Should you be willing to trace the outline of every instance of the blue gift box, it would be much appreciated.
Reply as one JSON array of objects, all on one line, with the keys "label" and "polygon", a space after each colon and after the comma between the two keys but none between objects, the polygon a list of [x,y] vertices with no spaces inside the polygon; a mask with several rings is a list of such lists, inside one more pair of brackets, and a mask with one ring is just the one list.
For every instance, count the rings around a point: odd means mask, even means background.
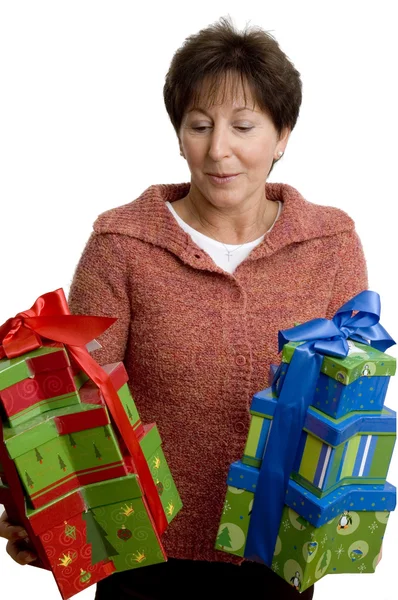
[{"label": "blue gift box", "polygon": [[[384,485],[396,440],[396,412],[386,407],[382,411],[350,413],[339,419],[335,419],[310,406],[304,423],[291,477],[316,496],[323,497],[341,485],[364,484]],[[268,438],[278,399],[270,386],[253,396],[250,410],[252,417],[248,438],[242,462],[250,466],[259,467],[266,452]]]},{"label": "blue gift box", "polygon": [[[311,404],[323,412],[335,418],[339,418],[352,411],[370,411],[381,410],[383,406],[391,376],[395,375],[396,367],[396,359],[374,348],[349,340],[349,355],[344,359],[328,356],[324,357],[320,373],[316,384],[314,397]],[[283,385],[295,347],[300,344],[296,342],[290,342],[283,347],[281,367],[278,374],[279,381],[275,382],[274,388],[278,396]]]},{"label": "blue gift box", "polygon": [[[319,498],[290,479],[285,498],[285,504],[290,508],[296,511],[304,518],[315,527],[320,527],[345,510],[390,512],[394,510],[396,505],[396,488],[391,484],[387,482],[383,485],[378,486],[368,485],[351,485],[343,486],[323,498]],[[260,469],[243,464],[240,460],[230,465],[227,480],[227,485],[255,493]]]}]

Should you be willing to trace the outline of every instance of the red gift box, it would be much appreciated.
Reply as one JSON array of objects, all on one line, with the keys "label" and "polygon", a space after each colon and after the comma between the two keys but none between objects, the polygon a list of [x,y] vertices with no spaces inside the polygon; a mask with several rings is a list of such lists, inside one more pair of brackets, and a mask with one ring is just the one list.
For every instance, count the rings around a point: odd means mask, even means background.
[{"label": "red gift box", "polygon": [[60,404],[60,400],[64,402],[60,405],[67,405],[78,403],[77,385],[75,379],[78,372],[76,366],[72,366],[64,346],[58,349],[54,348],[54,351],[47,354],[26,359],[26,365],[29,376],[21,381],[1,390],[0,395],[6,414],[13,425],[26,421],[41,412],[50,410]]},{"label": "red gift box", "polygon": [[54,576],[62,596],[65,600],[110,575],[116,570],[112,562],[109,558],[92,565],[92,546],[87,540],[87,521],[83,518],[87,507],[81,493],[76,491],[50,506],[37,515],[29,519],[36,537],[36,542],[41,544],[48,558]]}]

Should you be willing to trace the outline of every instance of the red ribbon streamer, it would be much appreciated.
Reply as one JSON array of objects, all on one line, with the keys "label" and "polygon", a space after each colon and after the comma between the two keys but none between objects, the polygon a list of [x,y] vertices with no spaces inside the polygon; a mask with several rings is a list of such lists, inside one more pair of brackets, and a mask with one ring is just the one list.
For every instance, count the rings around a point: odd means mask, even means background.
[{"label": "red ribbon streamer", "polygon": [[166,530],[167,522],[157,489],[136,435],[121,405],[116,391],[108,375],[90,355],[85,346],[114,323],[117,319],[108,317],[76,316],[70,314],[66,298],[61,288],[38,297],[31,309],[17,314],[14,318],[8,319],[0,328],[0,358],[11,358],[22,355],[45,345],[44,339],[64,344],[68,352],[91,379],[100,389],[112,416],[132,457],[159,536]]}]

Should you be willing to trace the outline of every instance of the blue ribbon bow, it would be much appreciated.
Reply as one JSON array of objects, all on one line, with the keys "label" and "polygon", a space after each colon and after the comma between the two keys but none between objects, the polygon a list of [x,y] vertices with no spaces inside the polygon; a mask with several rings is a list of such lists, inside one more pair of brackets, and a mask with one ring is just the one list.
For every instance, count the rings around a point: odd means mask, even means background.
[{"label": "blue ribbon bow", "polygon": [[245,558],[271,566],[281,520],[289,478],[292,471],[307,411],[314,397],[316,384],[325,355],[343,358],[347,356],[349,351],[348,338],[374,347],[382,352],[396,343],[380,324],[380,296],[375,292],[367,290],[358,294],[342,306],[331,320],[319,318],[278,333],[279,353],[288,341],[306,341],[295,349],[277,402],[264,458],[260,470],[254,498],[248,535],[245,550]]}]

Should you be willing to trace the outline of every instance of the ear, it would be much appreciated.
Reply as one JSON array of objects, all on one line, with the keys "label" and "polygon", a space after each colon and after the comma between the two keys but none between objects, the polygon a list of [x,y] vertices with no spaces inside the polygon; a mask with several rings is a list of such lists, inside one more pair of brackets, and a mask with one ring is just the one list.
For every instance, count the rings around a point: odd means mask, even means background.
[{"label": "ear", "polygon": [[182,155],[184,159],[185,158],[180,137],[178,135],[178,141],[180,153],[181,157]]},{"label": "ear", "polygon": [[278,154],[278,152],[282,152],[284,155],[290,136],[291,132],[291,128],[285,127],[282,131],[279,137],[276,148],[275,149],[275,153]]}]

